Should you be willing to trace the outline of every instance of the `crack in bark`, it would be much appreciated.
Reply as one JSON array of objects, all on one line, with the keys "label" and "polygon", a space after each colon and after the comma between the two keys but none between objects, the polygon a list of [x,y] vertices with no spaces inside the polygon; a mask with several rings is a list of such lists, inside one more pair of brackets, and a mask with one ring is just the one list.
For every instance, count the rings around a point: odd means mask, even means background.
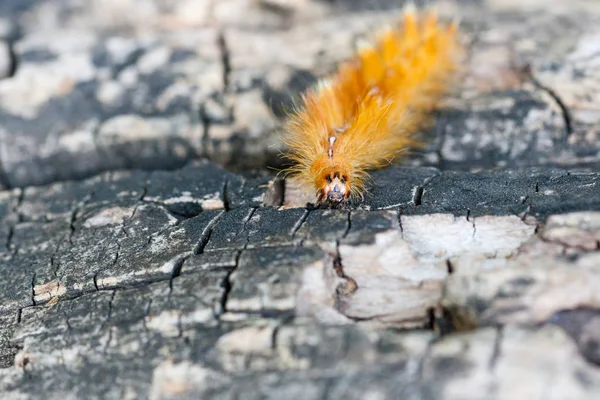
[{"label": "crack in bark", "polygon": [[[534,208],[533,199],[530,195],[525,195],[520,202],[521,205],[527,205],[526,209],[523,212],[519,213],[513,213],[518,217],[519,217],[522,221],[526,223],[527,219],[530,215],[533,208]],[[536,182],[534,188],[534,193],[539,193],[540,191],[539,182]]]},{"label": "crack in bark", "polygon": [[[139,198],[138,199],[138,204],[139,206],[139,202],[143,202],[147,194],[148,190],[149,181],[149,177],[147,177],[144,181],[144,185],[142,189],[142,192]],[[134,213],[137,209],[137,205],[136,208],[134,209]],[[149,176],[149,173],[146,174]]]},{"label": "crack in bark", "polygon": [[532,207],[532,206],[530,203],[520,217],[521,221],[526,222],[527,218],[530,214]]},{"label": "crack in bark", "polygon": [[337,276],[345,280],[345,283],[341,283],[336,287],[335,292],[335,303],[334,308],[344,315],[356,321],[358,319],[351,317],[347,316],[343,311],[341,301],[342,297],[347,297],[353,294],[357,290],[359,289],[358,285],[354,279],[350,277],[345,274],[341,256],[339,248],[340,244],[340,240],[336,240],[336,253],[333,259],[332,266]]},{"label": "crack in bark", "polygon": [[453,264],[449,257],[447,260],[446,258],[446,263],[447,271],[448,275],[452,275],[455,271],[454,265]]},{"label": "crack in bark", "polygon": [[[219,305],[220,309],[213,310],[213,314],[219,323],[221,317],[227,310],[227,303],[232,287],[231,278],[232,274],[236,271],[239,266],[240,259],[242,254],[247,248],[249,244],[250,239],[248,231],[246,233],[246,239],[244,244],[242,248],[236,252],[235,260],[235,264],[233,268],[228,271],[226,276],[222,279],[221,286],[223,289],[223,293],[219,301]],[[245,218],[244,223],[239,233],[244,232],[248,223],[252,218],[257,209],[256,207],[250,209],[250,211],[247,217]]]},{"label": "crack in bark", "polygon": [[115,257],[112,263],[113,268],[115,266],[116,266],[119,260],[120,253],[121,249],[121,245],[118,239],[116,243],[117,247],[115,254]]},{"label": "crack in bark", "polygon": [[434,332],[435,332],[438,338],[448,335],[457,331],[457,329],[452,320],[452,316],[448,310],[442,306],[439,301],[435,306],[431,307],[429,311],[430,324],[429,328]]},{"label": "crack in bark", "polygon": [[[347,218],[347,225],[345,230],[341,238],[341,239],[345,239],[351,230],[352,225],[352,221],[351,214],[352,216],[352,211],[348,211]],[[337,244],[339,247],[339,240]]]},{"label": "crack in bark", "polygon": [[110,320],[112,316],[113,302],[117,292],[116,290],[113,290],[110,298],[108,304],[108,309],[106,317],[106,322],[110,321]]},{"label": "crack in bark", "polygon": [[561,97],[555,90],[548,86],[544,84],[534,76],[531,65],[529,64],[523,68],[523,72],[527,78],[531,81],[534,86],[540,90],[548,94],[560,109],[564,125],[564,141],[566,142],[573,132],[573,119],[571,111]]},{"label": "crack in bark", "polygon": [[214,317],[220,322],[221,317],[227,310],[227,303],[230,293],[232,289],[231,278],[232,273],[239,267],[239,263],[241,256],[247,245],[247,243],[243,249],[236,252],[235,261],[235,265],[227,274],[223,279],[221,283],[221,288],[223,289],[223,293],[219,301],[219,306],[220,308],[213,311]]},{"label": "crack in bark", "polygon": [[70,322],[70,318],[67,316],[65,316],[65,322],[67,326],[67,331],[70,335],[72,333],[73,329]]},{"label": "crack in bark", "polygon": [[212,220],[209,223],[203,232],[200,241],[193,251],[193,254],[202,254],[205,248],[208,244],[215,228],[218,223],[225,213],[226,212],[221,212]]},{"label": "crack in bark", "polygon": [[31,282],[31,306],[36,306],[35,293],[35,282],[37,273],[34,272]]},{"label": "crack in bark", "polygon": [[491,372],[495,370],[497,363],[501,355],[502,349],[502,343],[504,335],[504,328],[501,326],[497,328],[494,343],[492,355],[489,361],[488,367]]},{"label": "crack in bark", "polygon": [[438,170],[437,169],[433,175],[424,179],[421,184],[414,187],[412,196],[411,201],[412,205],[416,207],[422,205],[423,197],[425,191],[425,187],[430,184],[432,180],[440,175],[441,171]]},{"label": "crack in bark", "polygon": [[201,124],[202,132],[201,139],[200,144],[201,142],[201,156],[209,161],[210,159],[208,152],[209,143],[210,139],[210,131],[211,121],[207,113],[206,109],[206,105],[204,103],[199,106],[198,112]]},{"label": "crack in bark", "polygon": [[222,191],[222,195],[223,199],[224,209],[226,212],[230,211],[230,203],[228,191],[229,180],[225,180]]},{"label": "crack in bark", "polygon": [[169,290],[168,297],[170,297],[172,293],[173,289],[173,280],[179,276],[180,276],[185,262],[191,256],[203,253],[204,249],[208,243],[214,229],[225,212],[223,211],[217,215],[209,222],[201,234],[199,242],[195,245],[191,252],[191,253],[184,254],[182,255],[174,261],[174,264],[169,281]]},{"label": "crack in bark", "polygon": [[[244,232],[246,229],[247,225],[252,218],[255,212],[257,211],[258,207],[255,207],[251,208],[249,213],[245,219],[242,227],[239,232],[240,233]],[[246,238],[248,242],[248,238],[249,240],[248,234]]]},{"label": "crack in bark", "polygon": [[173,266],[169,280],[169,288],[168,297],[169,299],[171,295],[173,290],[173,281],[176,277],[180,276],[183,265],[186,259],[189,258],[189,255],[185,256],[181,256],[178,258],[173,262]]},{"label": "crack in bark", "polygon": [[58,275],[58,271],[60,267],[60,262],[56,260],[62,245],[65,240],[65,236],[63,234],[63,236],[59,241],[53,253],[50,258],[50,268],[54,277],[57,278]]},{"label": "crack in bark", "polygon": [[422,198],[424,190],[424,189],[421,185],[417,186],[413,189],[413,195],[411,201],[414,206],[420,206],[422,203]]},{"label": "crack in bark", "polygon": [[[345,296],[349,296],[357,290],[358,290],[358,286],[355,280],[345,274],[340,250],[341,241],[347,237],[352,227],[352,212],[348,210],[346,228],[342,235],[335,242],[335,255],[333,255],[332,267],[337,276],[345,280],[345,283],[340,283],[335,290],[335,301],[334,308],[344,315],[341,305],[341,297]],[[356,318],[348,317],[350,318],[356,321]]]},{"label": "crack in bark", "polygon": [[177,316],[177,320],[176,324],[177,330],[177,338],[179,338],[179,339],[183,337],[183,313],[180,311]]},{"label": "crack in bark", "polygon": [[290,233],[292,240],[296,237],[295,236],[307,219],[309,215],[312,210],[307,208],[306,208],[303,213],[299,220],[294,224]]},{"label": "crack in bark", "polygon": [[75,207],[71,213],[69,224],[70,233],[68,237],[69,244],[72,246],[73,244],[73,236],[75,235],[76,229],[75,225],[78,218],[78,214],[82,209],[91,199],[95,193],[93,190],[92,192],[85,196]]},{"label": "crack in bark", "polygon": [[9,63],[8,73],[5,79],[9,79],[15,76],[17,70],[19,65],[19,58],[18,58],[14,48],[16,39],[12,39],[14,40],[9,40],[6,42],[8,47]]},{"label": "crack in bark", "polygon": [[217,45],[219,49],[221,57],[221,61],[223,68],[222,82],[223,84],[224,92],[228,92],[229,88],[229,77],[231,70],[230,58],[230,54],[226,38],[225,37],[225,33],[222,31],[220,31],[217,40]]},{"label": "crack in bark", "polygon": [[279,329],[281,328],[281,324],[277,324],[273,329],[271,336],[271,348],[272,350],[276,350],[277,349],[277,345],[278,339]]},{"label": "crack in bark", "polygon": [[103,354],[106,354],[109,347],[112,341],[113,335],[113,328],[108,326],[112,316],[113,302],[116,296],[117,290],[112,290],[111,296],[108,302],[108,308],[107,313],[105,318],[100,325],[98,332],[102,331],[107,325],[108,327],[108,338],[103,349]]},{"label": "crack in bark", "polygon": [[[197,216],[204,211],[201,210],[196,213],[192,213],[178,212],[169,207],[165,202],[156,200],[142,200],[141,202],[145,204],[149,204],[157,206],[161,208],[171,216],[177,220],[177,224],[183,220],[186,220]],[[155,233],[154,237],[157,234]]]},{"label": "crack in bark", "polygon": [[471,223],[473,230],[472,234],[472,238],[474,238],[476,234],[475,218],[471,218],[471,210],[469,209],[467,209],[466,218],[467,221]]},{"label": "crack in bark", "polygon": [[397,213],[397,217],[398,225],[400,230],[401,238],[404,239],[404,231],[402,222],[402,218],[403,214],[402,215],[403,210],[402,209],[398,209]]}]

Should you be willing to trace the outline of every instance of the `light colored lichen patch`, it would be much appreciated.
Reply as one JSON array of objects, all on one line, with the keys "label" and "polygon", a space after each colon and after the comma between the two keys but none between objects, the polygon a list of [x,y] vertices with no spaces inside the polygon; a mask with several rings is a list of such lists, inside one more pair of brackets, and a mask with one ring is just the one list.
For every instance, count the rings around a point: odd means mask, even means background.
[{"label": "light colored lichen patch", "polygon": [[66,287],[58,281],[52,281],[41,285],[36,285],[33,289],[34,299],[36,303],[39,303],[51,300],[53,298],[59,297],[64,295],[67,291]]},{"label": "light colored lichen patch", "polygon": [[136,115],[121,115],[108,120],[101,125],[98,135],[99,140],[107,143],[120,142],[133,142],[143,140],[162,138],[170,135],[172,129],[171,124],[168,120],[160,118],[146,118]]},{"label": "light colored lichen patch", "polygon": [[443,281],[447,274],[445,262],[419,262],[407,242],[403,239],[399,230],[393,229],[389,231],[377,234],[373,244],[357,245],[340,245],[339,250],[344,274],[356,282],[357,290],[341,298],[340,311],[348,317],[364,320],[375,320],[385,324],[404,326],[411,326],[423,324],[427,317],[427,309],[435,306],[441,296]]},{"label": "light colored lichen patch", "polygon": [[448,214],[433,214],[418,216],[403,216],[401,220],[402,230],[395,227],[376,234],[372,243],[356,244],[340,244],[338,248],[343,273],[348,280],[345,287],[329,278],[329,283],[319,271],[306,271],[306,280],[315,281],[314,287],[329,288],[330,296],[336,297],[335,309],[347,317],[377,325],[404,327],[421,326],[429,320],[428,312],[439,304],[449,273],[464,274],[496,269],[502,273],[515,253],[532,239],[536,227],[525,224],[520,218],[512,216],[484,216],[469,220]]},{"label": "light colored lichen patch", "polygon": [[430,214],[428,215],[402,217],[403,237],[408,242],[415,253],[422,259],[441,259],[470,254],[479,254],[489,257],[505,257],[510,254],[534,235],[535,226],[525,224],[521,219],[515,216],[484,216],[470,219],[455,217],[449,214]]},{"label": "light colored lichen patch", "polygon": [[124,280],[120,277],[105,277],[103,278],[98,278],[96,282],[96,285],[100,288],[107,288],[116,287]]},{"label": "light colored lichen patch", "polygon": [[322,323],[333,324],[344,324],[353,322],[350,319],[338,311],[335,307],[335,291],[338,285],[344,285],[344,280],[337,276],[331,267],[331,263],[325,263],[321,261],[312,264],[305,267],[302,273],[301,284],[297,293],[296,308],[297,315],[301,317],[309,316]]},{"label": "light colored lichen patch", "polygon": [[173,337],[178,335],[180,331],[179,329],[181,314],[181,312],[176,310],[167,310],[157,314],[146,317],[146,327],[153,331],[159,332],[163,335]]},{"label": "light colored lichen patch", "polygon": [[465,318],[476,324],[495,324],[499,323],[530,324],[546,321],[559,311],[581,309],[600,309],[600,297],[598,290],[600,286],[600,255],[597,251],[597,239],[598,217],[597,213],[573,213],[569,214],[550,216],[541,238],[532,239],[504,259],[491,260],[479,257],[471,257],[467,265],[464,258],[456,264],[456,272],[448,278],[444,295],[443,304],[459,318]]},{"label": "light colored lichen patch", "polygon": [[112,208],[103,209],[98,213],[86,220],[83,225],[86,228],[98,228],[109,225],[118,225],[123,223],[127,219],[131,218],[133,212],[133,208],[112,207]]},{"label": "light colored lichen patch", "polygon": [[578,247],[587,250],[597,250],[600,246],[600,213],[596,212],[580,212],[550,216],[542,233],[542,237],[549,241],[563,244],[569,247]]},{"label": "light colored lichen patch", "polygon": [[201,365],[186,361],[178,363],[174,363],[170,360],[166,360],[157,366],[153,371],[149,397],[151,400],[168,399],[189,395],[195,391],[202,392],[209,389],[226,383],[228,378],[217,372]]}]

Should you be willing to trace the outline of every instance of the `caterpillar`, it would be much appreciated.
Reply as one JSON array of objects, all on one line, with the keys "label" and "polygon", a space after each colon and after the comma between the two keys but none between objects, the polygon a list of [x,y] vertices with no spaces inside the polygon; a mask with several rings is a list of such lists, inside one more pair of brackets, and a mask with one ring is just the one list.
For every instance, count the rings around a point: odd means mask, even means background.
[{"label": "caterpillar", "polygon": [[422,143],[414,136],[428,124],[432,113],[443,95],[453,86],[460,61],[461,48],[456,23],[442,23],[433,11],[419,12],[412,7],[405,9],[397,26],[389,27],[377,35],[373,44],[360,46],[353,58],[340,64],[334,74],[303,94],[285,124],[281,138],[288,150],[283,156],[293,162],[282,172],[304,190],[315,191],[318,203],[338,204],[349,199],[363,198],[370,171],[388,166],[408,149],[421,147]]}]

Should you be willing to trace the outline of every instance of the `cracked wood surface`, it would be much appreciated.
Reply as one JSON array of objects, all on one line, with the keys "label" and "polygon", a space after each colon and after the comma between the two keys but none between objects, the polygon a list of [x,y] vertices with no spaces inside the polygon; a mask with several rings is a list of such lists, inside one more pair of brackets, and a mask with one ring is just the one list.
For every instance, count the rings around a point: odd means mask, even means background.
[{"label": "cracked wood surface", "polygon": [[595,81],[599,7],[594,1],[436,1],[441,14],[460,16],[472,47],[464,87],[440,115],[428,149],[411,157],[408,164],[376,172],[366,200],[338,210],[306,207],[306,197],[268,172],[248,171],[244,167],[277,164],[274,135],[291,97],[350,53],[354,42],[399,9],[399,2],[240,0],[158,2],[154,0],[90,1],[85,8],[76,0],[0,1],[0,186],[0,326],[0,394],[6,399],[63,398],[410,399],[596,399],[600,394],[599,313],[600,201]]},{"label": "cracked wood surface", "polygon": [[[598,269],[599,205],[598,172],[537,168],[474,173],[395,167],[379,172],[372,191],[379,195],[344,210],[274,207],[263,202],[275,198],[271,175],[235,176],[209,162],[194,162],[173,172],[115,171],[84,180],[2,192],[0,203],[2,222],[0,300],[0,390],[5,398],[34,398],[44,389],[49,397],[156,398],[361,398],[365,397],[435,399],[548,397],[553,398],[595,398],[600,390],[597,347]],[[403,198],[388,181],[404,181]],[[423,192],[417,204],[411,193]]]}]

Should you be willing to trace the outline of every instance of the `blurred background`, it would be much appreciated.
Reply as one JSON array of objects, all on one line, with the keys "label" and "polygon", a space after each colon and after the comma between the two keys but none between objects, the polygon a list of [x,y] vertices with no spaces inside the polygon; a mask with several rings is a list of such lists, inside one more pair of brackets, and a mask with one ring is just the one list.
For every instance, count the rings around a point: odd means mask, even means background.
[{"label": "blurred background", "polygon": [[[87,177],[102,171],[121,169],[167,169],[179,167],[191,159],[208,158],[233,170],[280,166],[278,141],[275,134],[294,96],[334,69],[336,64],[351,55],[356,41],[395,19],[404,1],[362,0],[1,0],[0,5],[0,187],[9,188]],[[600,51],[600,1],[433,0],[425,2],[446,18],[460,18],[471,51],[462,88],[439,115],[428,148],[411,159],[408,164],[432,165],[444,169],[472,169],[539,164],[594,165],[599,161],[596,56]]]}]

